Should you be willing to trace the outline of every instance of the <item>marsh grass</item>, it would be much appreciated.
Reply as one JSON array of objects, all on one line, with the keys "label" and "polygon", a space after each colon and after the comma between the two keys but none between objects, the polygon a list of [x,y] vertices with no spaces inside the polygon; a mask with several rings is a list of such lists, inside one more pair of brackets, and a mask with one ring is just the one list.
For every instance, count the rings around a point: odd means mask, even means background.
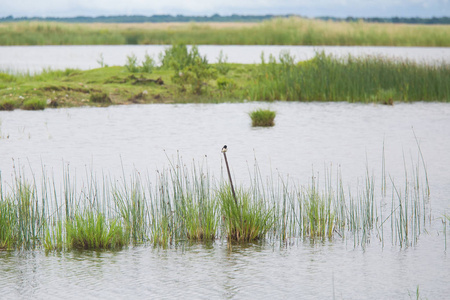
[{"label": "marsh grass", "polygon": [[405,162],[404,184],[399,184],[390,175],[390,184],[379,190],[376,186],[376,181],[367,164],[365,177],[357,180],[356,186],[345,187],[339,169],[334,179],[332,169],[326,169],[319,185],[319,174],[313,173],[308,185],[296,184],[288,178],[280,177],[263,179],[255,161],[255,170],[249,186],[241,186],[237,191],[237,204],[228,185],[223,179],[217,181],[208,173],[206,160],[200,164],[187,165],[179,158],[169,161],[169,167],[157,171],[154,181],[136,171],[129,179],[125,173],[120,181],[103,176],[102,181],[91,171],[87,171],[81,185],[77,184],[77,174],[64,166],[62,180],[58,184],[43,171],[41,183],[37,183],[34,174],[29,181],[24,173],[17,171],[7,192],[0,183],[0,249],[31,249],[42,247],[49,251],[56,251],[76,249],[116,249],[132,244],[148,243],[165,248],[185,242],[209,242],[222,238],[232,243],[250,242],[264,239],[278,240],[283,243],[299,238],[317,241],[341,239],[353,243],[354,247],[365,247],[373,241],[379,241],[383,245],[388,241],[402,248],[416,245],[419,237],[426,229],[431,214],[428,183],[423,157],[419,154],[417,159],[411,159],[411,164]]},{"label": "marsh grass", "polygon": [[280,54],[278,60],[271,55],[266,63],[263,55],[261,64],[256,68],[252,77],[255,78],[254,84],[249,86],[248,93],[251,100],[328,101],[340,101],[391,104],[396,101],[450,101],[450,92],[448,83],[450,79],[450,65],[446,64],[427,65],[404,61],[396,61],[381,57],[368,57],[358,58],[350,56],[341,59],[318,52],[312,60],[296,63],[294,57],[286,52]]},{"label": "marsh grass", "polygon": [[0,24],[0,45],[110,45],[133,44],[166,44],[179,43],[204,45],[319,45],[404,46],[419,46],[446,47],[450,46],[448,38],[450,34],[449,26],[443,25],[415,25],[351,22],[339,22],[305,19],[297,17],[278,18],[257,23],[233,23],[231,27],[224,23],[175,23],[161,24],[156,23],[134,24],[76,24],[49,22],[17,22]]},{"label": "marsh grass", "polygon": [[258,109],[248,113],[251,118],[253,127],[270,127],[275,125],[274,120],[276,116],[276,112],[268,109]]}]

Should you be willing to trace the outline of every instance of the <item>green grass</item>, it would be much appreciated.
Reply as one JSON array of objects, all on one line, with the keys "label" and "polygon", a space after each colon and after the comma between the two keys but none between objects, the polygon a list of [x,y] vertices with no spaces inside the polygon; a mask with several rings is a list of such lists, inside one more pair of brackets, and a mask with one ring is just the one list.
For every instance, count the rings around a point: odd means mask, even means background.
[{"label": "green grass", "polygon": [[276,116],[276,112],[268,109],[257,109],[257,110],[250,112],[249,115],[251,118],[252,122],[252,126],[257,127],[255,126],[266,127],[270,127],[275,125],[274,120]]},{"label": "green grass", "polygon": [[234,23],[226,27],[223,23],[189,23],[167,24],[156,23],[136,24],[76,24],[49,22],[20,22],[0,24],[0,45],[112,45],[135,44],[166,44],[179,43],[203,45],[333,45],[388,46],[414,46],[449,47],[450,25],[416,25],[349,22],[338,22],[304,19],[296,17],[274,19],[256,23]]},{"label": "green grass", "polygon": [[47,104],[45,99],[27,99],[29,100],[25,100],[22,105],[21,108],[25,110],[41,110],[45,109]]}]

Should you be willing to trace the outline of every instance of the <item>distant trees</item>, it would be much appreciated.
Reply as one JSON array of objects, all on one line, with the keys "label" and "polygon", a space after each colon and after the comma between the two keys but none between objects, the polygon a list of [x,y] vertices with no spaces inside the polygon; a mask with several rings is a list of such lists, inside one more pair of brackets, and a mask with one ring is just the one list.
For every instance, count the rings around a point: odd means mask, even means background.
[{"label": "distant trees", "polygon": [[[16,18],[10,15],[6,17],[0,18],[0,22],[36,21],[51,21],[56,22],[79,23],[139,23],[150,22],[154,23],[171,22],[257,22],[274,18],[285,17],[289,17],[294,15],[239,15],[235,14],[228,16],[222,16],[218,14],[210,16],[190,16],[178,15],[174,16],[170,15],[155,15],[151,16],[135,15],[102,16],[92,17],[81,16],[68,18],[58,17],[22,17]],[[326,17],[319,17],[316,19],[338,21],[355,22],[361,20],[366,22],[387,23],[425,24],[450,24],[450,17],[441,17],[423,18],[415,17],[409,18],[403,17],[381,18],[374,17],[372,18],[360,18],[350,17],[344,18]]]}]

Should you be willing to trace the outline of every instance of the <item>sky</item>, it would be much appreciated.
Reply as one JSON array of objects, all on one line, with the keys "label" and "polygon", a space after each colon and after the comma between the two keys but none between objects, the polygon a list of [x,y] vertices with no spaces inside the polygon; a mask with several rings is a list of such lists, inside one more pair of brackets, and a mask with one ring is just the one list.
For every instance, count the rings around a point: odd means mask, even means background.
[{"label": "sky", "polygon": [[18,0],[0,0],[0,17],[12,16],[17,17],[60,17],[126,15],[144,15],[149,16],[159,14],[201,16],[209,16],[217,13],[224,16],[234,14],[248,15],[285,14],[294,14],[309,17],[327,16],[340,17],[421,17],[425,18],[434,17],[450,16],[450,0],[245,0],[162,0],[157,1],[145,0]]}]

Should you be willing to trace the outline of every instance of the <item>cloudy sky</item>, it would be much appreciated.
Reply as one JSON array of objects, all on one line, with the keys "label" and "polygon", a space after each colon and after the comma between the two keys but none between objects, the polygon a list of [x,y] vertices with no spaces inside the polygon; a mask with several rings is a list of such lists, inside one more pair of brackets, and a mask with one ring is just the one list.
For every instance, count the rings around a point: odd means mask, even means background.
[{"label": "cloudy sky", "polygon": [[156,1],[144,0],[24,0],[0,0],[0,18],[11,15],[15,17],[32,16],[48,17],[52,16],[63,17],[111,15],[149,15],[159,14],[210,15],[217,13],[221,15],[240,14],[256,15],[267,14],[296,14],[309,17],[326,16],[345,17],[349,16],[360,17],[391,17],[395,16],[406,17],[441,17],[450,15],[450,0],[249,0],[245,1],[239,0],[162,0]]}]

